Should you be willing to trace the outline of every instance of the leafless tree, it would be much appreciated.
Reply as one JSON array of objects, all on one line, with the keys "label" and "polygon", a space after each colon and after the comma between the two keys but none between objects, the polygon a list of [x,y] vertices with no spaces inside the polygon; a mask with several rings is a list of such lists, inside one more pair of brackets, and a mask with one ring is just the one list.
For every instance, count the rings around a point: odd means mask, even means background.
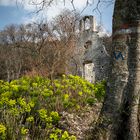
[{"label": "leafless tree", "polygon": [[21,76],[26,73],[27,74],[35,73],[41,75],[53,77],[55,76],[73,72],[78,71],[78,62],[79,64],[78,56],[80,53],[76,48],[76,39],[78,36],[77,32],[78,26],[78,14],[72,12],[68,10],[66,10],[57,17],[52,21],[48,24],[45,20],[38,23],[34,23],[26,25],[21,25],[19,26],[15,25],[11,25],[7,27],[2,31],[0,33],[1,46],[0,49],[4,55],[1,56],[6,70],[6,75],[7,75],[5,79],[9,81],[13,79],[19,78]]},{"label": "leafless tree", "polygon": [[20,47],[17,47],[19,41],[21,42],[21,40],[19,40],[19,36],[20,35],[17,35],[19,32],[17,28],[17,26],[13,25],[7,27],[3,30],[5,31],[2,31],[0,35],[1,41],[1,52],[3,53],[2,57],[3,55],[3,64],[5,68],[5,72],[7,76],[6,77],[7,81],[9,81],[13,79],[19,78],[19,76],[20,76],[23,64],[23,53]]}]

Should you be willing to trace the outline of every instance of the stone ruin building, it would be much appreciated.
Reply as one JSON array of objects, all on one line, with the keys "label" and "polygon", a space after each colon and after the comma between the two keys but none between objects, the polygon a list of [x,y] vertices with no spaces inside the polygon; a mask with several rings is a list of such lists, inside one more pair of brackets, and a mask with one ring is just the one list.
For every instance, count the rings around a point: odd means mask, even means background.
[{"label": "stone ruin building", "polygon": [[110,57],[106,50],[104,45],[99,36],[98,33],[95,28],[95,20],[93,16],[84,16],[80,21],[79,29],[80,34],[78,42],[78,47],[82,47],[84,50],[84,52],[82,56],[82,76],[87,80],[94,83],[95,82],[97,82],[107,78],[109,73],[110,59]]}]

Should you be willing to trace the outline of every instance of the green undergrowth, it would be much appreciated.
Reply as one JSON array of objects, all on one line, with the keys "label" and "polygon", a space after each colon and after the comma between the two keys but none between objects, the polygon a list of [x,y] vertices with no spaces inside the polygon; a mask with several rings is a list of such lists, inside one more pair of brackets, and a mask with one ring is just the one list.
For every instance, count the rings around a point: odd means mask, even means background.
[{"label": "green undergrowth", "polygon": [[63,75],[63,77],[59,79],[52,80],[42,77],[23,77],[17,80],[14,80],[9,83],[9,82],[0,81],[0,140],[25,140],[28,136],[32,140],[76,140],[76,137],[70,134],[66,131],[59,128],[59,122],[61,118],[61,112],[65,111],[70,112],[76,111],[80,111],[87,105],[91,106],[98,102],[102,102],[105,92],[105,81],[96,84],[92,84],[85,80],[77,76],[70,75],[68,76]]}]

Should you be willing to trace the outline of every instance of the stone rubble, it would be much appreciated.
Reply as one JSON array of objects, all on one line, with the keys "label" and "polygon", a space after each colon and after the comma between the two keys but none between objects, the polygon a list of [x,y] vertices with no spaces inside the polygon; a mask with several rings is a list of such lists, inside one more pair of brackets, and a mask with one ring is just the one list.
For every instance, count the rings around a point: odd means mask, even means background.
[{"label": "stone rubble", "polygon": [[79,112],[70,113],[68,112],[62,112],[61,115],[62,115],[61,118],[59,125],[59,127],[63,129],[68,131],[71,134],[75,135],[77,138],[77,140],[87,140],[97,119],[101,108],[101,104],[97,104],[93,106],[92,107],[88,106],[83,109],[81,113],[81,111]]}]

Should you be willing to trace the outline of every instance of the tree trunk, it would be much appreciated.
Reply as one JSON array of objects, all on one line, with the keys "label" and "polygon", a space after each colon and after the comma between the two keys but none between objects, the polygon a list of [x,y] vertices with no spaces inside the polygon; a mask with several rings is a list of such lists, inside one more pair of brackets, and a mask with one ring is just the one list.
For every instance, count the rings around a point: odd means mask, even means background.
[{"label": "tree trunk", "polygon": [[112,56],[112,67],[111,74],[108,81],[107,93],[105,99],[98,122],[94,130],[93,135],[93,140],[140,140],[140,1],[138,4],[138,0],[116,0],[115,5],[113,19],[113,33]]}]

